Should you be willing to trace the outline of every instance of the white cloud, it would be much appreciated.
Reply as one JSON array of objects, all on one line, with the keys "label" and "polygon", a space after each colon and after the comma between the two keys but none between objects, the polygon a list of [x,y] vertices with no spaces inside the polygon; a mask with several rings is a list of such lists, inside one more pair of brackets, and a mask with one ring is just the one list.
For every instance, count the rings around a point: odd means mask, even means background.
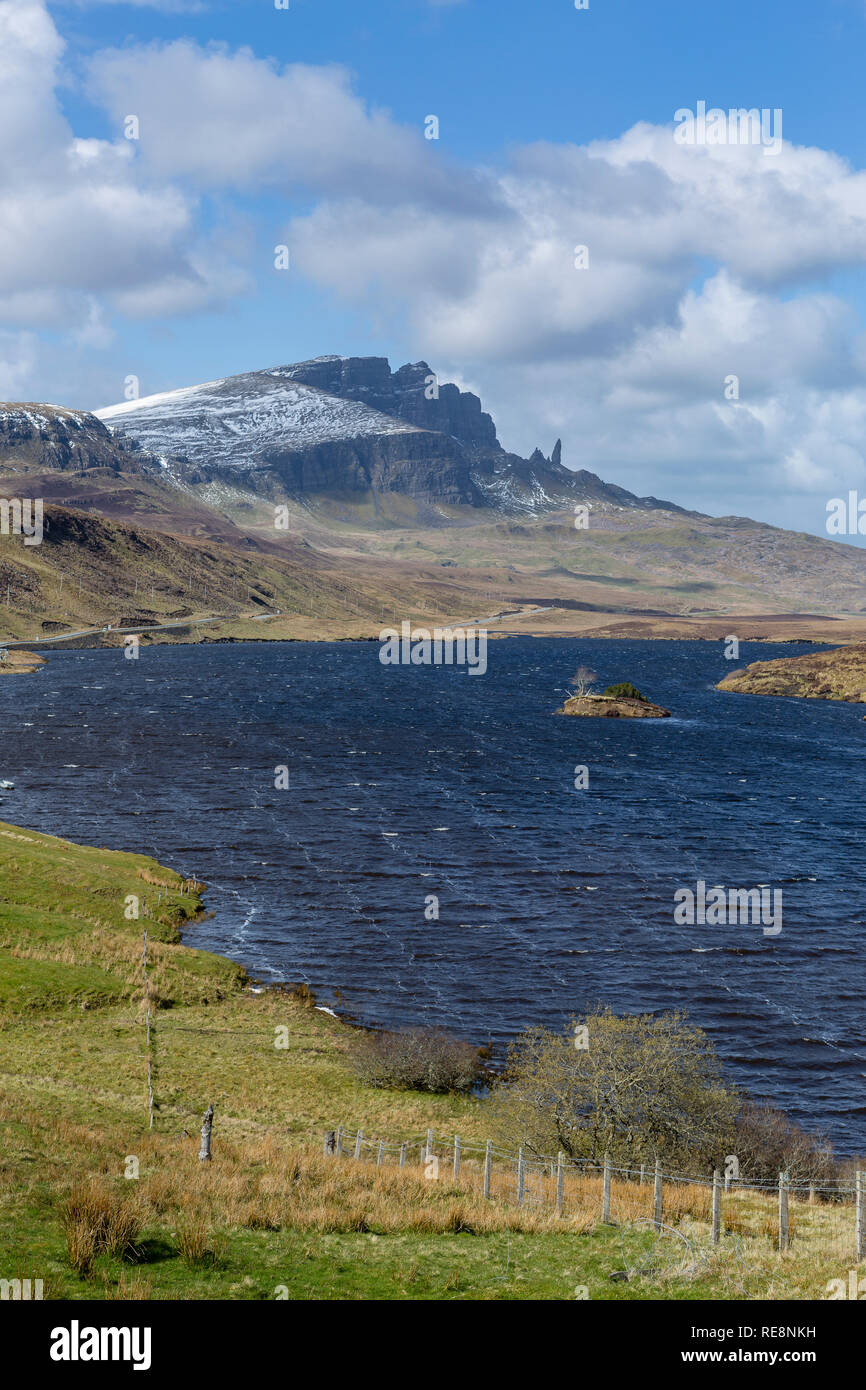
[{"label": "white cloud", "polygon": [[341,66],[280,65],[257,57],[248,48],[232,51],[220,43],[203,48],[186,39],[170,43],[98,52],[90,64],[88,88],[93,99],[108,109],[119,131],[126,114],[136,114],[140,121],[139,155],[146,169],[160,178],[180,179],[201,189],[228,188],[245,191],[268,189],[294,195],[307,189],[370,198],[379,206],[407,200],[462,211],[484,209],[491,199],[486,179],[469,171],[449,170],[421,131],[395,123],[386,111],[368,106],[353,92],[350,74]]},{"label": "white cloud", "polygon": [[0,329],[0,400],[7,401],[20,400],[28,394],[28,386],[33,379],[37,360],[37,343],[35,335],[29,332],[11,333]]},{"label": "white cloud", "polygon": [[[92,344],[110,330],[105,321],[106,305],[134,314],[182,312],[224,302],[227,283],[237,289],[243,281],[237,272],[208,276],[200,269],[204,254],[196,221],[196,202],[175,186],[142,175],[130,140],[78,139],[63,115],[56,97],[64,46],[45,7],[34,0],[4,0],[0,5],[0,314],[5,323],[66,329],[80,337],[82,323],[91,325],[84,338]],[[98,334],[93,325],[95,296],[100,298]]]},{"label": "white cloud", "polygon": [[[408,200],[397,208],[367,200],[325,200],[292,222],[289,235],[298,269],[356,303],[405,306],[411,353],[430,358],[442,375],[463,374],[477,381],[508,445],[525,451],[563,435],[566,463],[596,470],[629,487],[701,507],[730,510],[733,496],[773,518],[791,495],[866,482],[863,423],[866,410],[866,348],[857,315],[823,283],[835,271],[866,265],[866,177],[832,153],[789,146],[771,160],[757,147],[685,147],[675,144],[671,130],[640,125],[614,141],[584,147],[535,145],[516,151],[483,218],[445,207],[433,213]],[[739,377],[740,400],[725,400],[725,378]],[[589,269],[574,268],[576,245],[589,247]]]}]

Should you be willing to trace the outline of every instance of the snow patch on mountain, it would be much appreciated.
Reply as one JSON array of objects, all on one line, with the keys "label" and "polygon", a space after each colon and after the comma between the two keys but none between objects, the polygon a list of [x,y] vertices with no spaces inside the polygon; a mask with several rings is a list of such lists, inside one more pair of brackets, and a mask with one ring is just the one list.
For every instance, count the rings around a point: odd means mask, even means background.
[{"label": "snow patch on mountain", "polygon": [[293,381],[283,367],[236,376],[127,401],[94,412],[112,431],[130,434],[153,453],[170,454],[202,464],[228,465],[240,468],[257,466],[268,450],[298,450],[322,443],[368,436],[418,433],[417,427],[366,406]]}]

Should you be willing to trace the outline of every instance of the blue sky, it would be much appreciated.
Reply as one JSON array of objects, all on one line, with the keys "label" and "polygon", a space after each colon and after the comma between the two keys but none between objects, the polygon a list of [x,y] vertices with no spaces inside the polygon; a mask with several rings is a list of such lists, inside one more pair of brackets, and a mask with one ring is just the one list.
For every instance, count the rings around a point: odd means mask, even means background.
[{"label": "blue sky", "polygon": [[[419,358],[479,393],[496,416],[503,443],[524,453],[563,437],[563,459],[643,493],[822,533],[826,499],[865,485],[866,353],[863,336],[866,241],[866,142],[861,99],[866,23],[865,0],[699,6],[681,1],[592,0],[584,12],[567,0],[437,3],[426,0],[293,0],[286,11],[260,0],[172,4],[0,0],[8,144],[0,153],[8,220],[0,298],[0,394],[94,408],[118,399],[131,372],[144,393],[327,352],[387,354],[394,365]],[[673,146],[673,112],[697,104],[783,110],[784,152],[683,150]],[[291,247],[291,271],[273,270],[274,245]],[[123,141],[126,113],[141,115],[140,140]],[[574,244],[589,244],[589,271],[574,271]],[[439,140],[423,141],[424,117],[439,117]],[[721,383],[737,374],[740,398],[727,401]]]},{"label": "blue sky", "polygon": [[696,5],[693,0],[590,0],[590,10],[576,13],[570,0],[462,0],[446,5],[419,0],[292,0],[288,11],[277,11],[264,0],[215,0],[199,9],[104,3],[68,4],[50,6],[61,32],[80,49],[191,37],[204,44],[214,41],[250,48],[281,62],[343,63],[357,72],[359,89],[390,109],[398,120],[412,122],[433,103],[447,115],[447,142],[467,158],[495,157],[509,141],[612,138],[638,120],[668,122],[675,108],[704,96],[712,105],[783,106],[791,140],[833,148],[861,163],[866,155],[866,132],[862,118],[862,80],[866,24],[863,0],[764,0],[726,0],[725,5]]}]

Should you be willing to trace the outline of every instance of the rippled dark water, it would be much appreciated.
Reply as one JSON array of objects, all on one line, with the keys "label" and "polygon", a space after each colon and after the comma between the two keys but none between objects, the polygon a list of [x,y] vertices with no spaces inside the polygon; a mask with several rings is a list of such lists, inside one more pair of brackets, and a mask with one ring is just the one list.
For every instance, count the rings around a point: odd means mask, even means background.
[{"label": "rippled dark water", "polygon": [[[309,981],[325,1004],[340,990],[346,1006],[365,1019],[391,1024],[438,1023],[479,1040],[502,1040],[532,1021],[558,1026],[587,1003],[603,1000],[621,1012],[682,1007],[709,1032],[737,1079],[811,1127],[823,1124],[843,1151],[866,1145],[866,1057],[863,850],[866,725],[854,706],[720,694],[712,686],[729,669],[720,644],[512,639],[489,644],[489,672],[480,678],[454,668],[384,668],[375,643],[271,644],[155,648],[132,662],[116,651],[54,652],[40,675],[0,681],[4,738],[1,773],[17,781],[0,812],[8,820],[80,841],[144,851],[211,884],[208,901],[216,916],[188,933],[189,943],[229,953],[261,977]],[[758,926],[675,926],[672,895],[700,878],[736,888],[766,883],[784,890],[784,931],[768,939]],[[676,714],[664,722],[553,718],[578,661],[590,663],[604,683],[628,678]],[[740,661],[796,654],[806,647],[749,643]],[[577,764],[589,766],[589,790],[572,786]],[[425,898],[439,897],[440,920],[425,921]],[[275,790],[274,769],[289,766],[290,789]]]}]

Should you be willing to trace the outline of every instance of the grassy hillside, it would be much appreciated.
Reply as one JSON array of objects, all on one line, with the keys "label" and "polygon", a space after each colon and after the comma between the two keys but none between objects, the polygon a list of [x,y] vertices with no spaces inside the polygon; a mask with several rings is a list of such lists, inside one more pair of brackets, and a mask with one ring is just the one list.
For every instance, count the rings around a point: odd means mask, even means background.
[{"label": "grassy hillside", "polygon": [[[648,1213],[651,1188],[614,1182],[612,1226],[600,1225],[598,1178],[571,1178],[562,1219],[543,1208],[482,1199],[470,1162],[458,1180],[427,1181],[414,1155],[405,1169],[322,1157],[322,1133],[341,1122],[377,1137],[459,1133],[467,1145],[489,1134],[483,1100],[365,1088],[348,1065],[357,1032],[315,1008],[303,990],[253,992],[240,969],[225,959],[193,949],[203,885],[189,884],[144,856],[86,848],[2,823],[0,849],[0,1277],[44,1279],[46,1297],[269,1298],[366,1299],[572,1299],[579,1287],[595,1299],[823,1298],[827,1280],[847,1276],[851,1221],[830,1207],[792,1202],[793,1250],[781,1256],[773,1248],[773,1199],[744,1194],[726,1204],[727,1233],[719,1250],[708,1251],[708,1199],[704,1188],[666,1186],[664,1220],[686,1232],[703,1252],[693,1275],[635,1274],[653,1238],[629,1222]],[[209,1102],[216,1110],[212,1164],[198,1163],[198,1129]],[[150,1010],[155,1126],[148,1128],[146,1019]],[[88,1252],[86,1236],[101,1223],[110,1248]],[[139,919],[126,916],[131,897],[139,899]],[[148,932],[148,968],[142,962],[143,929]],[[138,1161],[138,1178],[126,1178],[130,1158]],[[610,1278],[631,1265],[630,1280]]]}]

